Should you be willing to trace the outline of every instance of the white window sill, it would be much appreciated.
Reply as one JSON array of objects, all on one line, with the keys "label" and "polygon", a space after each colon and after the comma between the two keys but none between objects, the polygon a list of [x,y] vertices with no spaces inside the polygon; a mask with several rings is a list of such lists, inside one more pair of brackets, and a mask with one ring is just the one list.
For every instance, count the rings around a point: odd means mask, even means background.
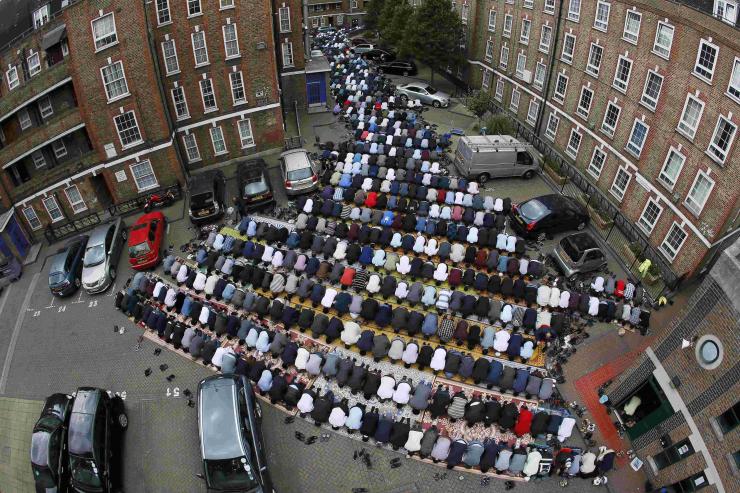
[{"label": "white window sill", "polygon": [[555,11],[553,10],[543,10],[543,11],[545,14],[554,15]]},{"label": "white window sill", "polygon": [[688,132],[684,130],[681,127],[677,127],[675,131],[684,137],[691,142],[693,142],[696,133],[696,129],[694,132],[694,135],[689,134]]},{"label": "white window sill", "polygon": [[580,20],[580,18],[578,17],[574,18],[569,16],[567,18],[568,21],[573,22],[578,24]]},{"label": "white window sill", "polygon": [[558,98],[557,96],[553,95],[552,100],[553,101],[557,103],[562,105],[564,101],[564,97],[563,99]]},{"label": "white window sill", "polygon": [[188,159],[188,163],[194,163],[202,161],[202,158],[198,157],[200,158],[189,160]]},{"label": "white window sill", "polygon": [[246,100],[243,101],[237,101],[233,103],[234,108],[235,107],[245,105],[249,102]]},{"label": "white window sill", "polygon": [[187,18],[190,19],[196,18],[202,16],[203,14],[201,11],[200,13],[192,14],[187,15]]},{"label": "white window sill", "polygon": [[280,34],[288,34],[292,33],[292,30],[288,29],[290,30],[280,30]]},{"label": "white window sill", "polygon": [[703,205],[702,207],[698,212],[695,207],[695,206],[691,205],[687,200],[684,200],[683,204],[687,211],[688,211],[694,216],[698,219],[700,216],[703,209]]},{"label": "white window sill", "polygon": [[158,184],[154,184],[154,185],[147,187],[143,188],[139,188],[138,184],[137,186],[137,190],[139,193],[154,189],[158,188],[159,185]]},{"label": "white window sill", "polygon": [[95,49],[95,53],[99,53],[119,44],[119,42],[117,39],[116,41],[112,43],[99,48],[97,48]]},{"label": "white window sill", "polygon": [[30,77],[34,77],[34,76],[39,74],[41,71],[41,69],[40,69],[35,72],[31,73],[29,71]]},{"label": "white window sill", "polygon": [[502,35],[503,37],[510,38],[511,34],[512,33],[503,33]]},{"label": "white window sill", "polygon": [[495,28],[493,28],[489,27],[488,30],[488,32],[495,33]]},{"label": "white window sill", "polygon": [[113,103],[130,96],[130,92],[128,92],[126,93],[115,97],[115,98],[107,100],[107,104],[109,104]]},{"label": "white window sill", "polygon": [[74,206],[72,206],[73,208],[73,214],[75,215],[88,210],[88,209],[85,205],[82,209],[78,210],[74,210]]},{"label": "white window sill", "polygon": [[657,101],[655,105],[656,106],[652,106],[647,103],[641,99],[639,103],[640,105],[644,107],[650,111],[654,113],[656,111],[657,105]]},{"label": "white window sill", "polygon": [[555,136],[547,135],[546,133],[545,138],[551,141],[552,142],[556,141],[555,140]]},{"label": "white window sill", "polygon": [[[731,93],[728,91],[726,91],[725,94],[731,99],[739,104],[740,104],[740,96],[736,96]],[[740,89],[737,90],[740,91]]]},{"label": "white window sill", "polygon": [[560,60],[564,63],[568,65],[572,65],[572,59],[570,60],[564,59],[566,58],[561,58]]},{"label": "white window sill", "polygon": [[181,72],[182,71],[179,70],[175,71],[167,73],[166,74],[167,77],[171,77],[169,76],[180,74]]},{"label": "white window sill", "polygon": [[601,32],[606,33],[608,29],[608,25],[607,27],[601,27],[596,25],[592,25],[593,29]]},{"label": "white window sill", "polygon": [[634,157],[639,160],[640,159],[641,151],[640,149],[640,152],[637,152],[628,146],[625,146],[624,150]]},{"label": "white window sill", "polygon": [[524,45],[528,45],[529,41],[530,40],[524,40],[520,39],[519,42],[519,43]]},{"label": "white window sill", "polygon": [[215,151],[214,156],[219,156],[228,154],[229,152],[228,150],[224,150],[226,151],[216,152]]},{"label": "white window sill", "polygon": [[657,182],[667,191],[671,193],[672,193],[675,186],[675,184],[671,186],[660,178],[660,174],[657,180]]},{"label": "white window sill", "polygon": [[216,108],[206,109],[204,109],[203,113],[206,114],[218,111],[218,110],[217,106]]},{"label": "white window sill", "polygon": [[189,115],[180,116],[176,116],[176,119],[179,123],[179,121],[183,121],[187,120],[191,118],[191,115],[187,114]]},{"label": "white window sill", "polygon": [[230,6],[220,7],[219,10],[222,11],[228,10],[235,9],[235,6],[233,5]]},{"label": "white window sill", "polygon": [[612,84],[612,87],[616,90],[624,94],[628,93],[627,92],[627,88],[624,88],[624,89],[614,84]]},{"label": "white window sill", "polygon": [[659,52],[654,49],[650,51],[657,56],[665,60],[669,60],[669,56],[664,55],[664,54]]},{"label": "white window sill", "polygon": [[712,84],[712,80],[711,78],[707,78],[694,70],[692,71],[692,75],[693,75],[702,81],[706,83],[711,86]]},{"label": "white window sill", "polygon": [[59,222],[65,219],[64,218],[64,217],[60,217],[60,218],[54,219],[53,218],[51,222],[52,224],[55,223]]},{"label": "white window sill", "polygon": [[638,43],[639,37],[638,40],[633,40],[628,38],[624,36],[622,36],[622,40],[630,44],[637,46]]},{"label": "white window sill", "polygon": [[174,22],[171,20],[157,25],[157,27],[163,27],[171,24]]},{"label": "white window sill", "polygon": [[612,196],[616,198],[619,203],[621,203],[624,197],[624,192],[621,197],[610,188],[609,192]]},{"label": "white window sill", "polygon": [[614,137],[614,130],[606,129],[602,127],[598,130],[606,136],[610,138],[610,139]]},{"label": "white window sill", "polygon": [[600,73],[591,71],[587,68],[585,71],[586,74],[598,80],[599,76],[599,74]]},{"label": "white window sill", "polygon": [[533,82],[532,87],[540,91],[543,89],[543,85],[541,84],[534,83]]},{"label": "white window sill", "polygon": [[576,158],[577,160],[577,150],[575,153],[570,150],[571,149],[566,149],[565,154],[575,160]]},{"label": "white window sill", "polygon": [[583,119],[584,121],[588,122],[588,113],[585,113],[585,114],[581,111],[576,110],[576,115]]},{"label": "white window sill", "polygon": [[287,65],[285,64],[284,63],[283,68],[293,68],[295,67],[294,64]]},{"label": "white window sill", "polygon": [[595,180],[598,181],[600,177],[600,173],[598,174],[597,174],[593,172],[589,169],[587,169],[587,173]]},{"label": "white window sill", "polygon": [[649,237],[654,229],[655,225],[653,223],[653,227],[649,229],[642,223],[638,220],[637,224],[640,229]]},{"label": "white window sill", "polygon": [[485,57],[484,60],[485,62],[492,63],[492,57]]},{"label": "white window sill", "polygon": [[241,53],[239,53],[235,55],[226,56],[225,59],[226,60],[232,60],[241,58]]},{"label": "white window sill", "polygon": [[546,48],[544,48],[541,46],[537,49],[541,52],[545,54],[549,54],[549,46]]},{"label": "white window sill", "polygon": [[135,147],[144,143],[144,140],[140,140],[126,145],[122,145],[121,149],[124,150],[126,150]]},{"label": "white window sill", "polygon": [[252,144],[242,145],[241,149],[247,149],[256,147],[256,145],[255,143],[251,143]]},{"label": "white window sill", "polygon": [[708,156],[716,163],[723,167],[724,167],[726,159],[722,160],[714,154],[708,150],[704,153]]},{"label": "white window sill", "polygon": [[194,67],[195,68],[201,68],[210,65],[210,61],[199,64],[195,64]]}]

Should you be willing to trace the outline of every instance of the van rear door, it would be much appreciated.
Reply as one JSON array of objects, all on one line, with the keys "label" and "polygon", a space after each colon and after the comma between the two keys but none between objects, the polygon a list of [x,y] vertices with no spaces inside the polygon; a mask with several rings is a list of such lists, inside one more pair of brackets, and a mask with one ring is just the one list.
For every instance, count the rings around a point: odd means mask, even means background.
[{"label": "van rear door", "polygon": [[455,155],[454,164],[460,175],[467,177],[469,176],[472,159],[472,150],[465,140],[464,138],[459,141]]}]

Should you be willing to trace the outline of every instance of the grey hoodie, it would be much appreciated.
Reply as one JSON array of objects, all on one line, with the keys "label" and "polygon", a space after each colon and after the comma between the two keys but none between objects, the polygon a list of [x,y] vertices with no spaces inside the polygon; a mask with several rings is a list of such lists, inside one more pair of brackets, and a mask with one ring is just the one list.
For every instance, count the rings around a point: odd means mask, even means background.
[{"label": "grey hoodie", "polygon": [[430,382],[422,381],[417,384],[409,401],[409,405],[416,410],[425,410],[429,404],[429,399],[432,393],[432,386]]}]

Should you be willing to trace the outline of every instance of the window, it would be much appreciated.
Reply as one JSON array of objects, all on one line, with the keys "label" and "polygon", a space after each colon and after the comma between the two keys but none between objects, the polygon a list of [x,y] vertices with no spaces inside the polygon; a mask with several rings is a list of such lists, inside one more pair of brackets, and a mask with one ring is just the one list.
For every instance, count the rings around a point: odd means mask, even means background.
[{"label": "window", "polygon": [[663,80],[663,76],[660,75],[652,70],[649,70],[647,76],[641,99],[641,103],[652,111],[656,109],[662,86]]},{"label": "window", "polygon": [[233,8],[234,6],[234,0],[220,0],[220,9],[224,9]]},{"label": "window", "polygon": [[576,36],[569,34],[565,34],[563,45],[562,49],[561,60],[566,63],[571,64],[573,60],[574,53],[576,40]]},{"label": "window", "polygon": [[550,14],[554,14],[555,10],[555,0],[545,0],[543,11],[546,13]]},{"label": "window", "polygon": [[594,77],[598,78],[600,69],[600,65],[602,61],[603,57],[603,47],[594,43],[592,43],[590,47],[589,56],[586,69],[586,72]]},{"label": "window", "polygon": [[566,154],[576,160],[578,152],[582,140],[582,136],[575,127],[571,131],[566,150]]},{"label": "window", "polygon": [[555,113],[550,113],[548,119],[547,128],[546,126],[545,135],[549,140],[553,141],[555,140],[559,124],[560,118],[555,115]]},{"label": "window", "polygon": [[539,46],[539,50],[548,53],[552,38],[552,26],[543,25],[542,27],[540,41]]},{"label": "window", "polygon": [[100,69],[103,82],[108,101],[109,103],[116,100],[120,99],[129,95],[129,91],[128,89],[122,62],[121,61],[117,61]]},{"label": "window", "polygon": [[593,99],[593,91],[585,86],[583,86],[581,92],[577,109],[577,114],[584,118],[588,118],[589,113],[591,104]]},{"label": "window", "polygon": [[180,72],[178,59],[174,40],[170,39],[162,42],[162,47],[163,55],[165,66],[166,73],[168,76]]},{"label": "window", "polygon": [[353,9],[357,9],[358,7],[358,0],[352,0],[351,3],[351,8]]},{"label": "window", "polygon": [[636,157],[639,158],[649,130],[649,126],[639,119],[635,119],[628,142],[626,146],[626,150]]},{"label": "window", "polygon": [[696,59],[694,70],[694,74],[706,82],[711,83],[719,49],[717,46],[712,44],[705,40],[701,40]]},{"label": "window", "polygon": [[639,34],[641,25],[641,14],[633,10],[629,10],[626,15],[623,34],[622,38],[627,41],[633,44],[637,44],[639,38]]},{"label": "window", "polygon": [[708,152],[710,156],[721,164],[723,164],[727,156],[735,135],[737,127],[727,118],[721,115],[718,119],[711,142],[709,146]]},{"label": "window", "polygon": [[489,39],[486,43],[485,60],[490,62],[492,60],[493,56],[493,51],[494,45],[493,41]]},{"label": "window", "polygon": [[39,53],[34,53],[27,58],[28,68],[30,76],[34,76],[41,71],[40,62]]},{"label": "window", "polygon": [[76,185],[72,185],[64,190],[65,194],[70,205],[74,213],[76,214],[87,210],[87,207]]},{"label": "window", "polygon": [[[671,465],[679,462],[683,459],[693,454],[694,450],[689,439],[685,439],[670,446],[661,452],[652,457],[659,471]],[[711,344],[715,344],[712,341],[707,341]]]},{"label": "window", "polygon": [[538,62],[536,66],[533,83],[533,86],[541,89],[543,86],[546,74],[546,67],[542,62]]},{"label": "window", "polygon": [[47,211],[52,223],[57,222],[64,219],[64,215],[61,211],[54,195],[52,195],[43,199],[42,202]]},{"label": "window", "polygon": [[293,48],[291,42],[286,41],[281,45],[282,49],[282,53],[283,65],[285,67],[292,67],[294,63],[293,58]]},{"label": "window", "polygon": [[553,99],[561,103],[563,103],[566,94],[568,83],[568,77],[564,74],[559,74],[556,81]]},{"label": "window", "polygon": [[311,19],[312,25],[312,27],[317,28],[315,27],[319,27],[319,19],[318,17],[314,17]]},{"label": "window", "polygon": [[503,36],[509,37],[511,34],[512,27],[513,23],[513,16],[509,14],[506,14],[504,20]]},{"label": "window", "polygon": [[687,237],[687,233],[683,231],[675,221],[660,246],[661,251],[669,260],[673,260],[675,258]]},{"label": "window", "polygon": [[499,64],[501,69],[506,70],[508,65],[509,50],[508,46],[503,45],[501,49]]},{"label": "window", "polygon": [[238,121],[238,126],[240,138],[241,146],[244,149],[255,145],[251,125],[251,119],[243,119]]},{"label": "window", "polygon": [[569,3],[567,16],[568,20],[575,21],[573,22],[578,22],[580,17],[581,0],[570,0]]},{"label": "window", "polygon": [[29,114],[27,108],[23,108],[18,111],[18,117],[21,129],[24,130],[32,126],[32,122]]},{"label": "window", "polygon": [[245,93],[244,88],[242,72],[240,71],[238,72],[231,72],[229,75],[230,82],[233,101],[234,105],[243,104],[247,102]]},{"label": "window", "polygon": [[610,190],[610,191],[620,202],[623,198],[631,178],[629,174],[624,168],[620,167],[618,169]]},{"label": "window", "polygon": [[521,24],[520,37],[519,43],[528,44],[530,35],[531,25],[531,21],[527,19],[523,19]]},{"label": "window", "polygon": [[33,12],[33,20],[34,28],[38,29],[49,21],[50,8],[50,4],[46,4]]},{"label": "window", "polygon": [[19,86],[19,80],[16,66],[12,66],[6,73],[7,83],[10,91],[14,89]]},{"label": "window", "polygon": [[517,113],[520,100],[520,92],[515,86],[512,90],[510,104],[510,110]]},{"label": "window", "polygon": [[606,153],[598,148],[594,148],[594,150],[591,159],[587,168],[588,173],[597,179],[599,178],[605,162],[606,158]]},{"label": "window", "polygon": [[610,13],[610,3],[603,1],[599,0],[597,4],[596,12],[593,27],[598,30],[606,32],[608,28],[609,17]]},{"label": "window", "polygon": [[35,211],[32,207],[26,207],[23,211],[25,218],[32,230],[36,230],[40,229],[42,225]]},{"label": "window", "polygon": [[150,161],[147,160],[135,163],[130,166],[131,173],[134,178],[138,191],[140,192],[159,187],[152,167]]},{"label": "window", "polygon": [[132,110],[114,118],[115,125],[121,142],[122,148],[126,148],[143,142],[143,140],[138,127],[135,115]]},{"label": "window", "polygon": [[110,13],[92,21],[92,27],[93,35],[96,51],[100,51],[117,43],[117,35],[115,21],[113,13]]},{"label": "window", "polygon": [[685,156],[676,149],[675,148],[671,148],[668,153],[665,161],[658,178],[669,190],[672,190],[676,183],[685,161]]},{"label": "window", "polygon": [[534,0],[523,0],[523,7],[526,8],[532,9],[534,5]]},{"label": "window", "polygon": [[222,130],[220,126],[216,126],[209,129],[214,151],[214,155],[226,154],[228,151],[226,147]]},{"label": "window", "polygon": [[492,75],[492,72],[486,69],[485,68],[483,72],[482,83],[482,87],[486,89],[490,88],[490,83]]},{"label": "window", "polygon": [[56,158],[61,158],[67,155],[66,147],[62,139],[58,139],[52,143],[52,148]]},{"label": "window", "polygon": [[662,211],[662,207],[653,199],[649,199],[647,202],[637,223],[648,235],[652,232]]},{"label": "window", "polygon": [[239,57],[240,55],[237,33],[237,29],[235,24],[227,24],[222,27],[224,42],[225,53],[227,59],[232,58]]},{"label": "window", "polygon": [[183,142],[188,160],[188,162],[193,163],[201,160],[201,158],[196,139],[195,135],[192,132],[187,134],[183,135]]},{"label": "window", "polygon": [[463,4],[461,8],[461,19],[463,24],[467,24],[467,23],[469,16],[469,7],[467,4]]},{"label": "window", "polygon": [[45,157],[41,151],[37,151],[31,154],[34,164],[34,168],[39,169],[45,167],[46,165]]},{"label": "window", "polygon": [[519,53],[517,57],[516,74],[517,78],[524,79],[524,73],[526,69],[526,60],[527,58],[525,53]]},{"label": "window", "polygon": [[688,194],[685,201],[685,206],[698,217],[701,213],[707,201],[715,183],[705,172],[700,170],[697,174]]},{"label": "window", "polygon": [[539,108],[539,102],[534,99],[531,99],[529,104],[526,121],[530,124],[534,126],[537,120],[537,115]]},{"label": "window", "polygon": [[714,14],[723,21],[734,26],[737,20],[738,3],[737,0],[715,0],[714,5]]},{"label": "window", "polygon": [[728,86],[727,93],[731,98],[740,103],[740,58],[736,57],[734,61],[733,68]]},{"label": "window", "polygon": [[177,120],[181,120],[189,118],[190,116],[185,94],[183,86],[176,86],[171,91],[173,102],[174,107]]},{"label": "window", "polygon": [[201,4],[200,0],[187,0],[188,13],[188,17],[190,17],[202,14]]},{"label": "window", "polygon": [[693,95],[689,94],[687,97],[682,114],[682,115],[678,124],[677,130],[689,139],[693,140],[701,118],[705,104]]},{"label": "window", "polygon": [[491,32],[495,32],[495,28],[497,16],[497,14],[495,10],[491,9],[489,12],[488,25],[488,30]]},{"label": "window", "polygon": [[628,85],[630,77],[632,65],[632,61],[628,59],[624,56],[620,56],[615,73],[613,83],[614,87],[622,92],[626,92]]},{"label": "window", "polygon": [[41,113],[42,118],[46,118],[52,115],[54,111],[53,112],[53,107],[49,96],[45,96],[39,100],[38,104],[40,115]]},{"label": "window", "polygon": [[674,27],[663,22],[659,22],[657,28],[652,52],[666,59],[669,59],[674,33]]},{"label": "window", "polygon": [[719,416],[717,418],[717,422],[721,430],[725,434],[727,434],[735,429],[740,423],[740,400],[737,403]]},{"label": "window", "polygon": [[494,98],[495,97],[500,103],[503,99],[504,87],[504,82],[500,77],[497,81]]},{"label": "window", "polygon": [[290,15],[290,11],[289,7],[280,7],[279,10],[279,18],[280,32],[286,33],[291,31]]},{"label": "window", "polygon": [[171,17],[170,13],[169,0],[156,0],[157,21],[160,26],[171,22]]},{"label": "window", "polygon": [[205,31],[199,31],[191,34],[191,38],[194,56],[195,66],[197,67],[207,65],[209,61],[205,36]]},{"label": "window", "polygon": [[203,105],[204,109],[204,113],[218,110],[214,92],[212,81],[211,79],[204,79],[199,82],[201,92]]}]

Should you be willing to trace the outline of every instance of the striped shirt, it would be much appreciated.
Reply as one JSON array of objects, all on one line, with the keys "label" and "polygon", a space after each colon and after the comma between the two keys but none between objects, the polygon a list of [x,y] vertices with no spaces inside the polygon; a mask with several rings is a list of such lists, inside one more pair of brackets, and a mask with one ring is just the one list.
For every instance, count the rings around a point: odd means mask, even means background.
[{"label": "striped shirt", "polygon": [[455,395],[449,407],[447,412],[450,418],[457,419],[461,419],[464,417],[465,407],[467,403],[467,400],[464,395],[460,394],[461,395]]},{"label": "striped shirt", "polygon": [[356,273],[352,283],[352,288],[356,291],[361,291],[365,289],[368,283],[369,279],[369,273],[365,270],[361,270]]},{"label": "striped shirt", "polygon": [[454,323],[452,319],[448,318],[444,318],[441,322],[437,332],[439,339],[443,342],[448,342],[452,338],[454,331]]}]

